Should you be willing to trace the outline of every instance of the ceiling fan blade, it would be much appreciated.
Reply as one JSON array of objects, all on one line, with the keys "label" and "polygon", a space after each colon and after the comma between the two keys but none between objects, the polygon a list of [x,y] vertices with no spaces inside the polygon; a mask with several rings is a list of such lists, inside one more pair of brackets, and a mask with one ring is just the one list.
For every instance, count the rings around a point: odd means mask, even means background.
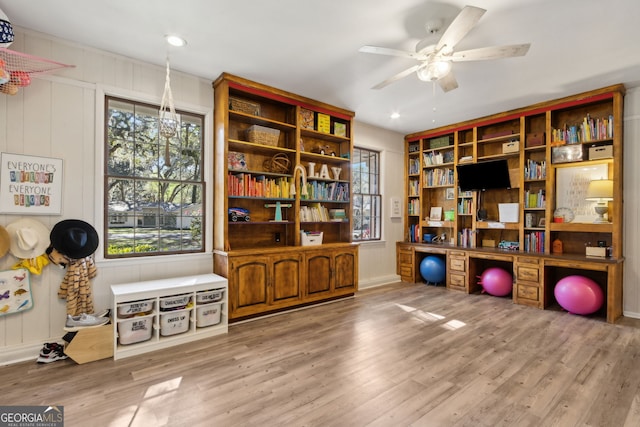
[{"label": "ceiling fan blade", "polygon": [[411,67],[399,73],[380,83],[372,87],[372,89],[380,89],[388,85],[409,75],[414,72],[419,68],[420,68],[421,64],[419,64]]},{"label": "ceiling fan blade", "polygon": [[520,44],[516,45],[495,46],[480,48],[465,51],[455,52],[446,58],[455,62],[485,60],[497,59],[509,57],[523,56],[529,51],[530,44]]},{"label": "ceiling fan blade", "polygon": [[438,83],[444,92],[447,92],[452,90],[458,88],[458,84],[456,79],[452,71],[451,71],[442,77],[438,80]]},{"label": "ceiling fan blade", "polygon": [[459,14],[455,17],[453,21],[446,30],[436,45],[436,50],[439,51],[444,48],[443,54],[450,53],[458,43],[476,24],[486,11],[485,9],[472,6],[465,6]]},{"label": "ceiling fan blade", "polygon": [[364,46],[359,49],[360,52],[391,56],[395,56],[414,59],[419,60],[425,60],[426,56],[422,54],[394,49],[381,47],[371,46]]}]

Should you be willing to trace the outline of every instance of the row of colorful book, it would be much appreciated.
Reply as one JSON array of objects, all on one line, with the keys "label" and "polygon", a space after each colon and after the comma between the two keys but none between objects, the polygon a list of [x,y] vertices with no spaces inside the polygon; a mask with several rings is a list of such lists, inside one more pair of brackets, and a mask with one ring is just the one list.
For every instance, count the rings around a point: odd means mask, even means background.
[{"label": "row of colorful book", "polygon": [[228,196],[235,196],[257,197],[272,198],[290,198],[290,184],[287,178],[273,178],[262,175],[255,175],[248,173],[228,173]]},{"label": "row of colorful book", "polygon": [[545,249],[544,240],[545,242],[545,232],[533,232],[525,234],[524,239],[524,248],[525,252],[544,253]]},{"label": "row of colorful book", "polygon": [[588,114],[583,119],[582,123],[571,125],[565,124],[563,128],[552,129],[552,142],[556,142],[563,141],[568,144],[601,140],[613,138],[613,134],[614,122],[613,115],[601,118],[593,118]]},{"label": "row of colorful book", "polygon": [[300,196],[304,199],[309,200],[320,200],[342,202],[349,202],[349,184],[344,182],[334,182],[312,181],[308,181],[306,186],[307,192],[307,196]]},{"label": "row of colorful book", "polygon": [[541,189],[537,191],[526,190],[524,199],[525,203],[525,208],[546,208],[546,199],[545,190]]},{"label": "row of colorful book", "polygon": [[546,179],[546,161],[537,162],[531,159],[527,159],[525,164],[524,175],[525,180],[539,180]]},{"label": "row of colorful book", "polygon": [[453,185],[454,181],[454,174],[453,169],[445,168],[437,168],[435,169],[426,170],[424,174],[424,182],[425,187],[436,186]]}]

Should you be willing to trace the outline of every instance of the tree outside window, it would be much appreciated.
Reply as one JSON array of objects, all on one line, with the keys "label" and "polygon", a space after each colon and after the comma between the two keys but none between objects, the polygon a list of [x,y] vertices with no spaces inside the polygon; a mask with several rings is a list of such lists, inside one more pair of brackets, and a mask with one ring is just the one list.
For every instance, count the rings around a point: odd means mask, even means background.
[{"label": "tree outside window", "polygon": [[381,205],[380,182],[380,152],[357,147],[355,147],[352,162],[353,194],[353,241],[360,241],[381,240]]},{"label": "tree outside window", "polygon": [[110,258],[177,253],[204,252],[204,195],[203,166],[204,116],[179,111],[179,123],[177,134],[170,138],[160,137],[158,129],[160,107],[107,96],[105,112],[105,257]]}]

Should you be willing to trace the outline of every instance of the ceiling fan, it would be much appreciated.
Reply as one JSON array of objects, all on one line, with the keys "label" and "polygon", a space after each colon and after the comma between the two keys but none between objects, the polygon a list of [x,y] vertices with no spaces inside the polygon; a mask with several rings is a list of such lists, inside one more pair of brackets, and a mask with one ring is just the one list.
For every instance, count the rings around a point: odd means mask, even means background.
[{"label": "ceiling fan", "polygon": [[[405,70],[376,85],[372,89],[380,89],[415,72],[421,81],[437,81],[445,93],[458,87],[457,81],[452,71],[452,62],[487,60],[526,55],[531,44],[522,44],[486,47],[456,52],[455,47],[477,23],[487,10],[472,6],[465,6],[462,10],[454,19],[437,43],[433,44],[431,38],[424,39],[416,45],[416,53],[388,48],[372,46],[364,46],[359,49],[360,52],[403,57],[415,59],[420,63]],[[432,34],[437,34],[439,30],[439,21],[432,21],[427,23],[427,30]]]}]

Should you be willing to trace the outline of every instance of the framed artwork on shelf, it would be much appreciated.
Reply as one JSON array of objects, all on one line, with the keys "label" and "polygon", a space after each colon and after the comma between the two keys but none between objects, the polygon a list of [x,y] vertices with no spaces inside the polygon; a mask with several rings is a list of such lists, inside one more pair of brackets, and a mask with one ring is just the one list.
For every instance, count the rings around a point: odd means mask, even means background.
[{"label": "framed artwork on shelf", "polygon": [[442,207],[431,207],[430,212],[429,220],[434,221],[441,221],[442,219]]},{"label": "framed artwork on shelf", "polygon": [[543,228],[546,226],[546,218],[540,218],[538,222],[538,227]]},{"label": "framed artwork on shelf", "polygon": [[445,197],[446,200],[453,200],[454,198],[454,188],[446,188]]}]

